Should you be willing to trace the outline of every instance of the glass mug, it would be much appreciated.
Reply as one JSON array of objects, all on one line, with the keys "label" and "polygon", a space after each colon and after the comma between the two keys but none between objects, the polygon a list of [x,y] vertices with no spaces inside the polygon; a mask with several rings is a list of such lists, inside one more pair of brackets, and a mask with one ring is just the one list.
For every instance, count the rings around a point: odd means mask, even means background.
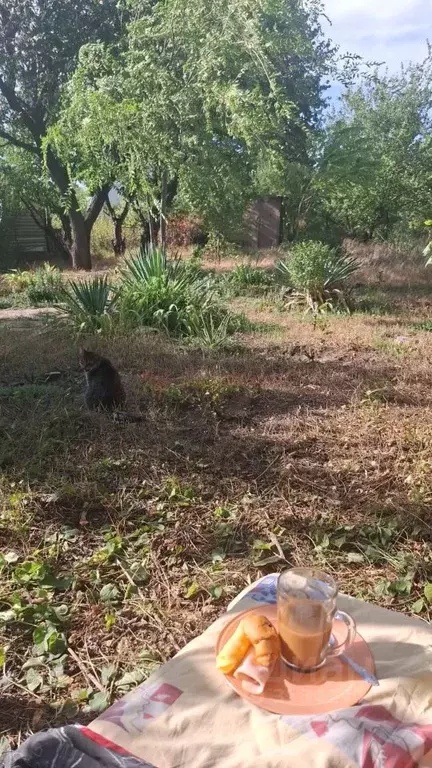
[{"label": "glass mug", "polygon": [[[284,662],[291,668],[300,672],[313,672],[323,666],[329,657],[340,655],[354,640],[356,632],[355,620],[345,612],[337,610],[336,603],[338,588],[333,578],[322,571],[314,568],[294,568],[283,572],[279,575],[277,593],[277,606],[278,628],[281,644],[281,655]],[[335,618],[344,622],[347,627],[347,635],[344,641],[337,645],[332,637],[332,626]]]}]

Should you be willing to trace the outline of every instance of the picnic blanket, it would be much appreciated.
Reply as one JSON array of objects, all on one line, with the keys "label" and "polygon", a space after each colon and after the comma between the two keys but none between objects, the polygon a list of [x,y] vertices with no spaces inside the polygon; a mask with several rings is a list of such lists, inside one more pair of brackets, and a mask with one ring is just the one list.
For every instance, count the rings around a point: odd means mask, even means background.
[{"label": "picnic blanket", "polygon": [[[113,758],[120,768],[152,766],[156,768],[280,768],[432,768],[432,628],[427,623],[342,595],[338,599],[338,608],[351,614],[374,655],[379,686],[371,688],[365,699],[356,706],[324,715],[285,717],[272,714],[246,702],[235,694],[215,667],[215,644],[221,629],[234,613],[256,606],[258,602],[272,603],[276,601],[277,574],[262,579],[246,589],[232,602],[224,615],[137,688],[100,715],[88,728],[79,730],[80,737],[106,750],[106,762],[99,756],[97,764],[111,767]],[[78,765],[82,768],[93,768],[87,758],[81,762],[61,762],[62,766]],[[42,763],[14,763],[9,766],[38,768]],[[127,763],[133,755],[139,762]],[[61,765],[47,760],[43,765]]]}]

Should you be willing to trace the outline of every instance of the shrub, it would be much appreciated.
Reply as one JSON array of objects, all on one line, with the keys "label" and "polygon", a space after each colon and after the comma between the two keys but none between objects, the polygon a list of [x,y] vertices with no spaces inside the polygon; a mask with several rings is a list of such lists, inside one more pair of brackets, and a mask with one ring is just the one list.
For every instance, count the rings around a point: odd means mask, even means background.
[{"label": "shrub", "polygon": [[12,269],[11,271],[3,275],[3,280],[8,290],[13,293],[21,293],[27,290],[30,281],[31,273],[29,270]]},{"label": "shrub", "polygon": [[61,272],[55,267],[45,262],[42,266],[32,270],[25,270],[15,269],[4,275],[3,280],[4,285],[12,294],[26,294],[30,304],[55,303],[59,298],[64,285]]},{"label": "shrub", "polygon": [[125,266],[121,271],[121,282],[119,294],[118,308],[122,323],[130,327],[140,325],[161,328],[173,335],[187,335],[188,331],[187,321],[189,316],[199,310],[206,311],[215,302],[211,284],[203,278],[200,270],[177,260],[169,260],[163,250],[157,248],[149,251],[142,249],[139,255],[125,262]]},{"label": "shrub", "polygon": [[273,275],[266,271],[252,266],[249,264],[239,264],[227,276],[228,283],[237,291],[246,290],[261,291],[271,287],[274,282]]},{"label": "shrub", "polygon": [[162,249],[147,250],[142,249],[138,255],[125,261],[120,271],[120,280],[115,289],[106,279],[98,277],[87,281],[70,283],[62,292],[62,307],[69,322],[80,332],[104,331],[117,327],[131,329],[144,326],[160,329],[173,336],[196,338],[203,346],[214,347],[221,346],[229,335],[240,329],[244,324],[244,317],[229,314],[225,308],[218,303],[212,280],[205,276],[197,265],[177,260],[169,260]]},{"label": "shrub", "polygon": [[187,335],[202,346],[211,349],[215,349],[226,346],[230,337],[237,329],[236,317],[225,311],[218,311],[218,308],[211,308],[206,311],[198,312],[191,312],[186,319],[186,323]]},{"label": "shrub", "polygon": [[170,246],[185,247],[191,245],[204,244],[206,240],[206,235],[204,231],[202,221],[197,217],[182,215],[176,215],[169,219],[167,230],[167,241]]},{"label": "shrub", "polygon": [[42,267],[29,272],[28,284],[26,290],[30,304],[53,304],[60,299],[64,285],[61,272],[55,267],[45,262]]},{"label": "shrub", "polygon": [[337,304],[347,310],[346,294],[344,290],[346,280],[358,269],[358,265],[354,258],[344,254],[319,241],[305,241],[292,246],[288,260],[280,261],[276,268],[276,276],[284,286],[293,290],[293,301],[302,301],[306,303],[308,310],[319,311],[336,308]]},{"label": "shrub", "polygon": [[84,281],[71,281],[67,288],[63,288],[61,295],[62,304],[61,308],[66,314],[67,318],[78,332],[91,332],[105,330],[111,327],[113,317],[112,313],[117,299],[117,294],[106,277],[95,277]]}]

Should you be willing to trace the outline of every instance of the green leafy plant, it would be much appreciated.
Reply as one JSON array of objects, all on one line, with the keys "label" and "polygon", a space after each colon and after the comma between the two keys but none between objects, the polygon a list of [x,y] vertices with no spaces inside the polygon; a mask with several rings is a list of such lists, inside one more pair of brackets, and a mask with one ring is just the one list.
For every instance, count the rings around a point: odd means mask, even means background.
[{"label": "green leafy plant", "polygon": [[43,266],[31,272],[29,278],[26,290],[30,304],[54,304],[61,297],[64,286],[63,278],[61,272],[55,267],[45,262]]},{"label": "green leafy plant", "polygon": [[186,322],[188,334],[191,337],[202,346],[211,349],[221,348],[226,346],[233,331],[232,326],[232,319],[229,313],[222,314],[215,311],[210,310],[206,312],[191,313]]},{"label": "green leafy plant", "polygon": [[203,278],[200,271],[178,260],[169,260],[164,250],[156,248],[149,250],[142,249],[137,256],[126,261],[125,267],[121,271],[121,282],[119,290],[118,310],[120,323],[132,327],[141,325],[163,329],[171,335],[183,336],[191,334],[190,318],[199,311],[207,312],[216,304],[211,284]]},{"label": "green leafy plant", "polygon": [[11,292],[16,293],[20,293],[26,291],[30,281],[31,274],[29,270],[12,269],[7,273],[2,276],[2,279]]},{"label": "green leafy plant", "polygon": [[84,281],[71,281],[68,286],[62,290],[61,295],[62,304],[61,308],[66,314],[68,319],[77,331],[83,331],[87,332],[104,330],[110,327],[112,318],[112,311],[116,303],[117,295],[107,277],[95,277]]},{"label": "green leafy plant", "polygon": [[353,258],[338,251],[319,241],[305,241],[292,246],[288,259],[280,261],[276,267],[276,276],[281,284],[292,291],[292,301],[305,303],[307,310],[316,312],[332,309],[338,306],[347,310],[346,289],[344,283],[358,270],[358,264]]},{"label": "green leafy plant", "polygon": [[248,264],[239,264],[227,275],[227,282],[236,293],[243,291],[249,291],[255,293],[261,293],[271,287],[274,283],[274,277],[271,273]]}]

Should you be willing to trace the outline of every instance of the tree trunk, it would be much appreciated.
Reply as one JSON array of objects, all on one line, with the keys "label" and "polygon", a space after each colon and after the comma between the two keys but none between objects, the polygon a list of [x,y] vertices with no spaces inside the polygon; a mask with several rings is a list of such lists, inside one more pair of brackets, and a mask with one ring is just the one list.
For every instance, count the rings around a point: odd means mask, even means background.
[{"label": "tree trunk", "polygon": [[161,248],[165,250],[166,246],[166,222],[167,200],[167,173],[165,168],[162,173],[161,186],[161,195],[160,218],[160,224],[159,239]]},{"label": "tree trunk", "polygon": [[105,203],[114,226],[114,237],[112,241],[112,244],[115,256],[120,256],[124,254],[126,249],[126,240],[123,234],[123,225],[129,210],[129,203],[127,200],[123,210],[118,216],[109,199],[109,195],[107,194]]},{"label": "tree trunk", "polygon": [[90,235],[91,229],[80,211],[70,211],[70,217],[72,236],[72,245],[71,252],[73,269],[81,269],[90,271],[92,267],[90,249]]},{"label": "tree trunk", "polygon": [[144,250],[148,250],[150,243],[150,229],[148,220],[144,216],[140,215],[141,232],[140,241],[140,245]]},{"label": "tree trunk", "polygon": [[153,214],[150,213],[149,229],[150,235],[150,246],[152,249],[156,247],[158,241],[159,223],[159,217],[155,218]]},{"label": "tree trunk", "polygon": [[70,250],[72,245],[72,233],[70,219],[66,214],[62,212],[61,215],[59,212],[59,217],[61,221],[63,233],[63,238],[65,246]]}]

